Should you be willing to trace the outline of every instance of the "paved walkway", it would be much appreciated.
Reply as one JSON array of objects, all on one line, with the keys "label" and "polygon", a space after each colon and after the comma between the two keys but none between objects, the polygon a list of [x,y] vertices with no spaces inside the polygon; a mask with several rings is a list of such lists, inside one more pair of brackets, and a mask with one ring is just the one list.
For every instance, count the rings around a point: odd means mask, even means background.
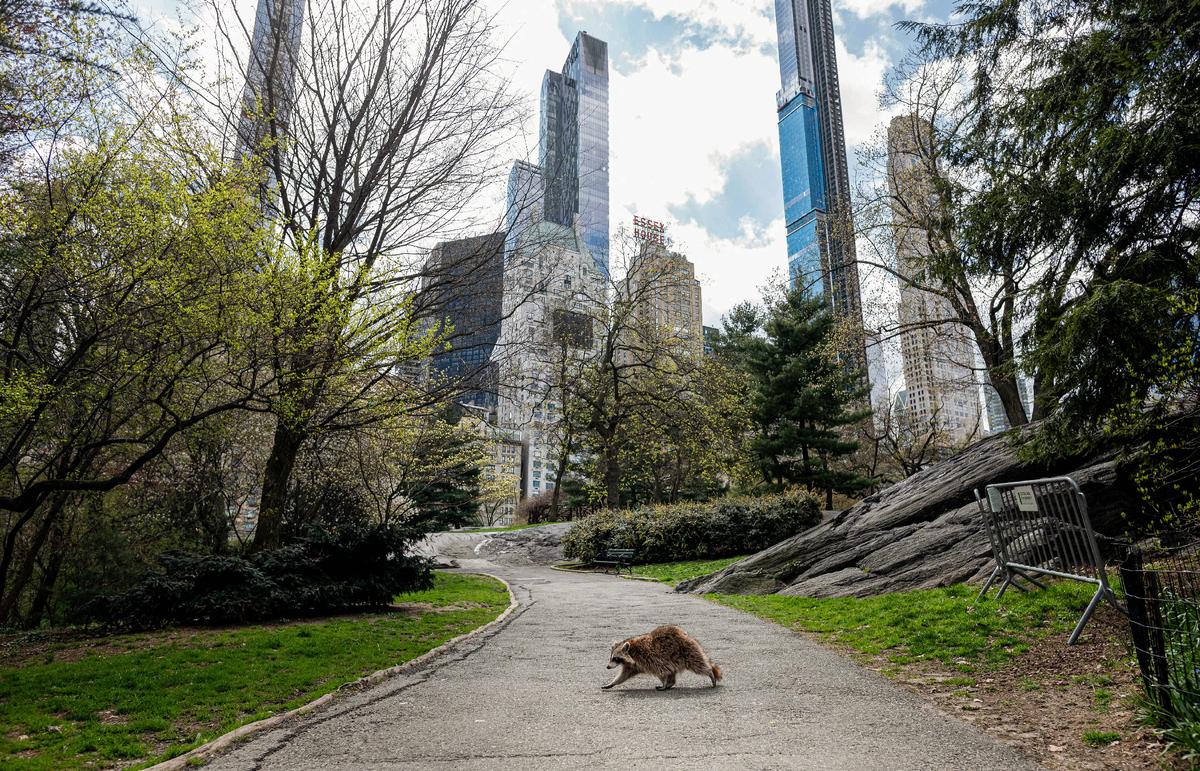
[{"label": "paved walkway", "polygon": [[[965,723],[943,715],[909,692],[788,630],[694,597],[675,595],[660,585],[596,575],[574,575],[542,568],[490,568],[510,582],[523,606],[505,626],[412,674],[336,702],[331,707],[251,740],[212,763],[217,769],[577,769],[581,768],[762,769],[1034,769],[1037,765]],[[684,673],[674,691],[657,692],[653,678],[639,677],[608,692],[599,689],[613,673],[604,668],[611,641],[674,622],[700,640],[725,673],[725,683],[713,690],[705,679]]]}]

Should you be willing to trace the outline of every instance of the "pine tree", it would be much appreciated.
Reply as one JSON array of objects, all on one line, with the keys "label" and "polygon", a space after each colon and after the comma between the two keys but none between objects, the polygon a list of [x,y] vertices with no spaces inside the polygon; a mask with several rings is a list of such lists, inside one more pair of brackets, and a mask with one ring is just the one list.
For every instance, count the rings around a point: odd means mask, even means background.
[{"label": "pine tree", "polygon": [[[427,526],[435,529],[468,524],[476,520],[481,503],[481,451],[478,438],[458,431],[451,431],[421,451],[429,462],[429,472],[411,480],[406,494],[414,504],[418,513]],[[443,419],[451,425],[457,425],[463,411],[455,405],[447,409]]]},{"label": "pine tree", "polygon": [[848,439],[842,429],[863,419],[868,413],[863,409],[865,390],[860,372],[848,369],[835,353],[834,337],[839,323],[821,298],[808,296],[802,290],[792,290],[770,305],[761,323],[762,336],[750,334],[743,323],[736,331],[728,323],[721,342],[727,347],[728,359],[742,364],[757,380],[755,412],[758,434],[753,446],[766,487],[777,489],[800,484],[812,491],[825,491],[826,505],[832,509],[834,491],[851,495],[867,487],[870,481],[852,472],[835,468],[834,459],[855,452],[858,443]]}]

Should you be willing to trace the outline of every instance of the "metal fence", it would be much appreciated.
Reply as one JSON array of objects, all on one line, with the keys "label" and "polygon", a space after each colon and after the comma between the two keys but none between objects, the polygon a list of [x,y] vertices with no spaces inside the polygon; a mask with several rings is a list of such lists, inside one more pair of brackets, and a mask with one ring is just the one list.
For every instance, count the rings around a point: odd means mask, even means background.
[{"label": "metal fence", "polygon": [[996,567],[978,596],[982,600],[997,581],[1002,581],[996,598],[1002,597],[1010,586],[1028,592],[1026,584],[1045,588],[1035,576],[1051,576],[1096,584],[1096,592],[1067,641],[1073,646],[1101,600],[1106,599],[1119,610],[1126,612],[1110,587],[1101,553],[1088,514],[1086,499],[1078,485],[1069,476],[989,485],[983,495],[976,489],[976,497],[987,528]]},{"label": "metal fence", "polygon": [[1159,538],[1133,546],[1121,565],[1121,576],[1129,612],[1130,626],[1139,667],[1149,696],[1166,719],[1200,721],[1200,532],[1159,534]]}]

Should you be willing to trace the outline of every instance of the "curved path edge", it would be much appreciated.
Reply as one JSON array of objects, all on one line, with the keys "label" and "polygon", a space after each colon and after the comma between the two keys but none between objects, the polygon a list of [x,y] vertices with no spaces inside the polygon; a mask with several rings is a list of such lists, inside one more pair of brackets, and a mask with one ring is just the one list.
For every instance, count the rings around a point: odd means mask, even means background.
[{"label": "curved path edge", "polygon": [[457,572],[487,576],[503,584],[509,596],[509,605],[498,617],[487,623],[449,640],[419,656],[403,663],[374,672],[358,679],[344,684],[332,691],[291,710],[238,727],[206,743],[187,752],[149,767],[147,771],[176,771],[189,767],[193,759],[204,759],[228,749],[233,744],[275,727],[289,719],[313,712],[342,697],[415,670],[438,658],[457,646],[484,634],[506,623],[521,604],[508,581],[492,573],[472,570],[462,570]]}]

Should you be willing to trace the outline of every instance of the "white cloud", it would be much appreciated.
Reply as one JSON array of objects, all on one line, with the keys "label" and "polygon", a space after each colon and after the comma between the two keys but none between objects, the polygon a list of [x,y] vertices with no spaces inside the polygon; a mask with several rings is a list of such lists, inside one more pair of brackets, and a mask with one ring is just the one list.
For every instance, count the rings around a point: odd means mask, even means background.
[{"label": "white cloud", "polygon": [[883,47],[875,41],[867,41],[861,56],[850,53],[841,39],[837,39],[836,48],[845,137],[851,163],[853,163],[853,152],[850,148],[862,145],[868,141],[877,128],[888,117],[879,105],[879,93],[884,77],[891,63]]},{"label": "white cloud", "polygon": [[612,72],[610,84],[610,123],[612,200],[615,206],[638,205],[651,217],[655,208],[684,202],[690,196],[703,203],[719,192],[723,184],[722,161],[743,147],[766,140],[775,142],[775,114],[772,99],[776,62],[760,53],[739,53],[728,48],[715,46],[702,50],[687,47],[672,59],[653,49],[630,76]]},{"label": "white cloud", "polygon": [[[610,74],[611,218],[614,229],[637,214],[663,220],[669,206],[692,200],[703,204],[724,187],[723,161],[740,149],[765,141],[775,144],[777,132],[773,97],[778,69],[774,57],[763,55],[758,48],[736,50],[719,45],[701,49],[686,47],[672,57],[653,49],[630,75]],[[787,261],[781,220],[766,237],[747,228],[744,239],[717,239],[700,226],[670,224],[671,235],[697,266],[697,272],[710,278],[704,288],[706,320],[712,324],[735,303],[753,296],[770,271]],[[779,186],[777,177],[765,183]]]},{"label": "white cloud", "polygon": [[912,14],[919,10],[924,4],[924,0],[839,0],[836,4],[838,10],[849,10],[862,20],[870,17],[887,13],[894,7],[898,7],[904,14]]},{"label": "white cloud", "polygon": [[[786,265],[785,227],[782,216],[767,228],[765,238],[720,239],[712,236],[705,230],[691,223],[674,227],[673,234],[677,246],[695,263],[697,275],[702,283],[702,292],[704,323],[711,326],[719,326],[720,318],[735,305],[744,301],[758,301],[761,296],[761,288],[774,278],[783,275]],[[764,235],[746,232],[747,237]]]},{"label": "white cloud", "polygon": [[620,5],[642,8],[650,12],[657,21],[672,16],[741,39],[753,45],[774,44],[777,39],[769,2],[758,0],[566,0],[566,4],[575,10],[602,5]]}]

